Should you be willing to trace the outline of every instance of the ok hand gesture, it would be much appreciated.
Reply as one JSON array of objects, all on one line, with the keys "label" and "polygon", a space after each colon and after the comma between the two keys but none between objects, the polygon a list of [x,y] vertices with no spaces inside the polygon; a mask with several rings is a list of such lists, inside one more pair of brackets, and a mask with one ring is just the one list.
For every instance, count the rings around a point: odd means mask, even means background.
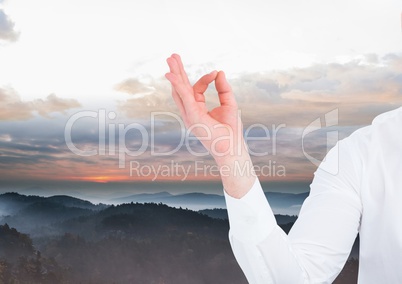
[{"label": "ok hand gesture", "polygon": [[[214,71],[202,77],[192,86],[189,81],[181,60],[180,55],[174,54],[166,60],[171,71],[165,75],[172,85],[172,95],[174,100],[180,111],[182,117],[186,126],[201,142],[204,146],[213,156],[220,170],[223,185],[227,193],[235,198],[239,198],[243,196],[249,191],[255,180],[255,175],[250,157],[247,150],[242,133],[242,124],[239,117],[237,104],[230,86],[225,77],[224,71]],[[208,87],[215,80],[215,87],[219,97],[220,105],[210,111],[206,107],[204,94]],[[241,169],[241,175],[237,170]]]},{"label": "ok hand gesture", "polygon": [[[180,55],[174,54],[166,60],[170,68],[170,72],[165,75],[172,85],[172,95],[174,100],[180,111],[186,127],[194,133],[215,159],[219,159],[228,155],[234,155],[238,146],[242,147],[243,141],[241,125],[240,119],[238,113],[238,107],[230,86],[226,80],[224,72],[220,71],[214,71],[202,77],[192,86],[189,81],[181,60]],[[220,105],[210,111],[206,107],[204,93],[213,80],[219,97]]]}]

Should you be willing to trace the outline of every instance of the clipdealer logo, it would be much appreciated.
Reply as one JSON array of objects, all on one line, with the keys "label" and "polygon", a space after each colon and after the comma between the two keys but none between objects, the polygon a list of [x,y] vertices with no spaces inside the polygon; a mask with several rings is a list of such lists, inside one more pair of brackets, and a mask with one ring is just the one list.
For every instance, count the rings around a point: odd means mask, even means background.
[{"label": "clipdealer logo", "polygon": [[[183,120],[177,114],[170,112],[150,112],[150,126],[147,128],[142,124],[135,122],[127,124],[114,122],[117,116],[114,111],[107,113],[105,109],[101,109],[98,111],[81,111],[71,116],[67,122],[64,131],[65,142],[70,151],[79,156],[87,157],[99,155],[100,156],[113,156],[118,155],[119,163],[119,168],[126,168],[126,156],[137,157],[148,151],[151,156],[169,156],[175,154],[184,147],[189,153],[195,157],[204,157],[211,154],[206,150],[202,152],[195,151],[192,141],[198,141],[199,139],[191,135],[191,131],[185,128]],[[158,123],[158,117],[168,117],[179,123],[180,127],[180,140],[173,148],[163,152],[158,149],[155,139],[156,130]],[[89,148],[81,145],[81,148],[73,142],[72,134],[74,125],[84,118],[88,118],[97,120],[98,139],[98,146],[93,145]],[[277,134],[281,129],[286,127],[286,124],[272,125],[272,130],[268,129],[265,125],[259,123],[250,125],[245,129],[244,138],[246,142],[266,140],[272,140],[272,155],[276,154],[276,148]],[[139,140],[137,143],[138,147],[134,150],[126,144],[128,132],[135,132]],[[270,154],[267,148],[260,151],[253,149],[249,149],[249,153],[254,156],[265,156]],[[231,132],[229,136],[216,138],[220,140],[226,139],[232,142],[235,139],[241,139],[241,134]],[[259,129],[265,133],[263,137],[250,136],[253,129]],[[207,127],[201,124],[191,126],[194,128],[202,128],[207,131],[206,136],[210,137],[212,136]],[[242,149],[235,149],[236,154],[241,154]],[[242,129],[240,119],[238,130]],[[219,153],[218,151],[213,153]]]},{"label": "clipdealer logo", "polygon": [[[184,149],[197,159],[211,154],[206,150],[200,152],[199,148],[194,149],[196,143],[191,143],[199,140],[191,135],[191,131],[185,128],[183,120],[177,114],[170,112],[151,112],[149,125],[136,122],[126,123],[116,123],[117,114],[113,111],[107,112],[105,108],[97,111],[81,111],[72,115],[65,125],[64,134],[66,145],[72,153],[82,157],[101,156],[117,156],[120,170],[127,167],[127,157],[138,157],[146,153],[152,157],[171,156]],[[160,177],[169,177],[173,176],[187,178],[191,172],[196,176],[201,175],[217,176],[225,174],[221,171],[215,166],[204,163],[200,168],[201,162],[196,160],[192,165],[183,166],[173,161],[169,164],[152,165],[148,164],[142,164],[138,161],[131,161],[129,162],[130,170],[130,176],[141,176],[152,177],[152,181]],[[272,145],[271,149],[260,147],[256,149],[248,148],[250,155],[257,157],[271,157],[277,155],[277,136],[280,130],[286,128],[286,124],[272,125],[271,129],[260,123],[256,123],[245,128],[243,134],[245,143],[249,145],[255,142],[270,140]],[[324,121],[320,118],[316,119],[303,129],[301,136],[301,143],[303,154],[314,165],[319,166],[322,162],[309,153],[305,146],[308,134],[334,126],[338,125],[338,108],[324,114]],[[155,136],[161,117],[166,117],[177,122],[180,126],[180,137],[178,143],[170,145],[169,149],[164,151],[159,148]],[[73,131],[74,125],[79,124],[81,119],[91,119],[97,122],[97,143],[73,143]],[[264,161],[264,165],[243,165],[242,169],[238,164],[236,172],[240,173],[245,171],[244,167],[249,166],[253,167],[253,172],[259,175],[268,176],[286,176],[285,166],[280,164],[270,158],[269,160]],[[326,146],[327,150],[333,147],[338,140],[338,130],[326,131]],[[128,133],[135,134],[135,150],[132,142],[127,146]],[[328,170],[331,174],[336,174],[338,170],[338,165]],[[251,136],[252,131],[257,129],[263,135]],[[240,134],[225,137],[225,139],[239,139]],[[242,129],[240,119],[238,129]],[[204,127],[200,123],[194,127]],[[205,130],[210,131],[205,126]]]},{"label": "clipdealer logo", "polygon": [[[321,165],[321,163],[325,161],[325,157],[323,161],[322,161],[313,157],[313,156],[308,153],[305,147],[305,140],[307,135],[316,132],[325,128],[334,128],[334,126],[338,126],[339,120],[339,109],[334,109],[324,114],[325,121],[323,123],[321,118],[318,118],[313,121],[303,130],[302,137],[302,150],[305,157],[312,163],[317,167]],[[324,166],[321,168],[331,174],[336,175],[339,171],[339,157],[338,152],[339,130],[332,130],[330,131],[326,131],[326,140],[325,144],[327,153],[332,149],[336,155],[335,155],[335,160],[331,165],[331,167]]]}]

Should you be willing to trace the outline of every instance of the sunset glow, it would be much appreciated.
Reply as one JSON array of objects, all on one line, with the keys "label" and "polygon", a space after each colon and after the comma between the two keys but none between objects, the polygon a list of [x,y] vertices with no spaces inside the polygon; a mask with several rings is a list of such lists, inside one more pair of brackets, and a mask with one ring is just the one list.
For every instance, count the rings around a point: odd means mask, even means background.
[{"label": "sunset glow", "polygon": [[[327,150],[327,133],[336,131],[340,140],[368,123],[378,114],[399,107],[402,102],[402,67],[401,5],[399,0],[373,1],[339,1],[323,4],[321,0],[302,2],[294,0],[286,2],[254,0],[246,2],[236,1],[204,1],[198,5],[192,2],[155,0],[149,1],[97,1],[59,0],[17,1],[0,1],[0,76],[0,181],[7,181],[7,185],[22,181],[38,186],[46,181],[92,182],[98,184],[144,181],[220,181],[210,155],[194,155],[205,151],[200,143],[187,137],[170,92],[170,87],[164,75],[167,71],[166,58],[174,52],[181,54],[192,82],[205,73],[217,70],[225,71],[238,101],[245,130],[252,138],[247,142],[250,150],[267,154],[252,156],[255,166],[261,169],[260,178],[265,181],[310,181],[317,166],[307,158],[322,159]],[[325,115],[336,109],[339,116],[337,125],[326,127]],[[315,121],[321,122],[321,130],[303,137],[304,130]],[[212,109],[218,102],[216,93],[207,90],[207,105]]]}]

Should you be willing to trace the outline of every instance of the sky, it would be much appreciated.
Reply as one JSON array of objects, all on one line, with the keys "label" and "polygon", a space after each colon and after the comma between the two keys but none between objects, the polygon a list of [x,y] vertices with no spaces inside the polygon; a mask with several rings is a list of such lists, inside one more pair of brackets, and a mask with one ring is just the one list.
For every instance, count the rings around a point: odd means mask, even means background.
[{"label": "sky", "polygon": [[[181,54],[191,82],[214,70],[224,70],[238,101],[249,149],[261,180],[273,184],[308,184],[318,164],[336,141],[367,125],[380,113],[400,107],[402,102],[402,59],[401,0],[351,0],[325,1],[321,0],[177,1],[152,0],[148,1],[62,0],[0,0],[0,192],[15,190],[35,193],[44,188],[57,193],[59,188],[89,191],[99,186],[105,193],[117,188],[131,190],[138,182],[159,190],[156,184],[175,183],[190,191],[195,188],[194,183],[207,182],[218,183],[219,176],[211,158],[197,141],[186,132],[170,94],[170,87],[164,75],[168,70],[165,59],[173,53]],[[207,92],[207,104],[212,109],[219,101],[211,87]]]}]

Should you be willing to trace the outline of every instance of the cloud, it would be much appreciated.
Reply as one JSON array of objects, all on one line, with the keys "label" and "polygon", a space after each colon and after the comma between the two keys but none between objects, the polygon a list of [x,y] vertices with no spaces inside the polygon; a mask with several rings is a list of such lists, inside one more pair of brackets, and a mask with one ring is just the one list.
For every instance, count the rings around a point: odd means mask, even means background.
[{"label": "cloud", "polygon": [[63,112],[71,108],[79,107],[80,105],[76,100],[72,99],[65,99],[59,98],[53,94],[49,95],[45,100],[41,99],[30,101],[22,101],[18,94],[12,89],[8,88],[0,88],[0,120],[25,120],[33,117],[34,113],[36,112],[42,116],[47,116],[51,113],[56,112]]},{"label": "cloud", "polygon": [[[304,156],[301,145],[303,140],[306,153],[321,161],[327,151],[327,132],[337,131],[341,140],[362,126],[370,124],[373,118],[380,113],[396,108],[402,104],[402,76],[400,72],[402,65],[402,54],[390,54],[382,57],[375,54],[369,54],[345,63],[315,64],[309,67],[254,73],[244,73],[228,78],[240,107],[245,130],[253,124],[260,123],[268,128],[270,137],[265,141],[249,141],[249,146],[255,153],[268,152],[268,156],[253,156],[254,163],[259,166],[286,167],[286,179],[311,179],[316,166]],[[171,111],[179,113],[170,94],[170,86],[164,78],[155,79],[129,78],[118,84],[116,90],[127,93],[130,97],[118,106],[131,118],[150,118],[150,111]],[[160,116],[154,135],[156,151],[165,152],[174,149],[180,141],[180,129],[176,122]],[[156,160],[147,153],[136,160],[144,164],[167,163],[172,159],[184,164],[193,161],[194,157],[185,147],[181,147],[176,154]],[[339,125],[325,128],[325,114],[335,109],[339,110]],[[303,130],[317,118],[321,118],[323,128],[303,137]],[[207,100],[211,106],[217,105],[217,97],[212,87],[207,93]],[[191,148],[196,152],[202,152],[204,148],[198,143],[192,143]],[[211,156],[198,158],[207,164],[212,163]],[[263,133],[255,133],[250,136],[263,137]],[[270,176],[265,178],[272,180],[280,177]]]},{"label": "cloud", "polygon": [[[14,22],[9,18],[7,14],[5,14],[4,10],[0,9],[0,40],[10,41],[11,42],[15,42],[19,37],[19,32],[16,31]],[[2,2],[1,0],[0,5]]]},{"label": "cloud", "polygon": [[[92,157],[81,157],[72,153],[66,144],[64,136],[64,128],[66,124],[67,117],[63,116],[56,117],[55,119],[47,119],[41,116],[37,116],[26,121],[0,121],[0,165],[2,175],[0,179],[21,180],[35,180],[68,179],[72,176],[83,175],[89,175],[89,172],[104,171],[118,169],[118,163],[115,157],[96,156]],[[82,150],[86,145],[93,149],[97,149],[99,143],[97,139],[98,133],[92,133],[85,136],[76,135],[77,129],[74,129],[73,137],[75,145]],[[81,132],[88,131],[88,123],[84,124],[76,124]],[[108,158],[114,158],[111,162]],[[97,124],[95,120],[93,124]]]},{"label": "cloud", "polygon": [[[282,123],[296,127],[305,127],[318,117],[335,108],[339,109],[339,120],[341,125],[360,125],[369,124],[374,117],[382,112],[396,108],[402,103],[402,76],[400,72],[402,65],[402,54],[391,54],[381,57],[375,54],[368,54],[345,63],[316,64],[309,67],[274,71],[262,73],[245,73],[229,79],[242,113],[243,120],[246,124],[261,123],[277,124]],[[152,111],[178,111],[170,95],[170,87],[165,79],[142,81],[135,78],[130,78],[117,85],[116,89],[131,95],[129,99],[120,103],[120,109],[131,117],[135,117],[147,115]],[[217,104],[217,97],[211,89],[207,95],[207,102],[210,107]]]},{"label": "cloud", "polygon": [[58,112],[62,113],[67,110],[73,108],[79,107],[81,105],[74,99],[65,99],[57,97],[55,94],[50,94],[45,100],[41,99],[37,99],[32,102],[33,106],[33,107],[39,114],[43,116],[47,116],[49,113]]},{"label": "cloud", "polygon": [[116,85],[115,89],[119,91],[127,93],[133,95],[144,95],[154,93],[152,92],[156,89],[154,87],[150,86],[148,86],[140,81],[139,79],[135,78],[130,78]]},{"label": "cloud", "polygon": [[[252,156],[255,166],[267,166],[286,169],[286,176],[266,176],[261,179],[275,180],[310,180],[316,167],[302,154],[302,138],[308,154],[321,160],[327,151],[326,143],[328,131],[339,131],[339,138],[342,139],[361,126],[369,123],[379,113],[395,108],[402,103],[402,77],[399,72],[402,62],[401,55],[391,54],[384,57],[371,55],[343,64],[318,64],[305,68],[240,75],[229,79],[240,106],[246,130],[252,123],[263,123],[269,130],[269,139],[249,142],[249,148],[258,153],[267,152],[264,156]],[[183,132],[176,120],[158,116],[153,126],[149,120],[151,111],[178,111],[171,97],[169,84],[164,78],[150,79],[142,78],[127,78],[115,86],[117,90],[127,93],[128,100],[120,102],[120,108],[128,116],[107,120],[105,132],[106,154],[87,157],[77,156],[68,149],[64,140],[64,127],[68,118],[64,116],[50,120],[45,117],[52,112],[60,112],[78,105],[77,101],[61,99],[54,95],[42,100],[24,101],[11,89],[0,89],[0,118],[5,121],[0,122],[0,167],[5,177],[17,179],[21,177],[42,179],[55,178],[63,179],[96,180],[100,178],[107,180],[151,179],[144,176],[130,176],[129,161],[134,161],[145,167],[151,166],[170,165],[172,161],[187,166],[192,166],[190,173],[194,179],[204,179],[203,170],[214,164],[211,156],[195,157],[189,150],[186,144],[181,145]],[[75,122],[72,132],[72,140],[78,149],[99,150],[99,121],[93,117]],[[117,124],[128,127],[131,123],[141,123],[147,131],[148,144],[145,153],[138,156],[125,155],[126,169],[119,169],[118,153],[122,153],[121,142],[131,151],[139,149],[143,140],[142,134],[134,129],[122,134]],[[324,118],[325,113],[335,108],[339,108],[339,125],[321,129],[303,137],[303,129],[317,118]],[[193,152],[205,152],[200,142],[190,141],[189,146]],[[257,127],[250,132],[252,137],[265,137],[264,131]],[[166,156],[152,156],[151,148],[157,153],[165,153],[177,149],[176,153]],[[210,89],[207,96],[212,105],[216,103],[216,94]],[[201,167],[197,172],[194,161],[201,161]],[[111,124],[115,124],[114,131],[110,137]],[[14,121],[33,117],[26,121]]]},{"label": "cloud", "polygon": [[230,81],[240,106],[243,111],[243,116],[248,123],[253,123],[257,121],[265,121],[275,123],[286,123],[293,126],[304,127],[318,117],[335,108],[339,109],[339,119],[341,125],[360,125],[369,124],[374,117],[380,113],[400,106],[402,102],[402,77],[400,73],[402,62],[402,55],[392,54],[379,58],[373,54],[342,64],[317,64],[310,67],[254,74],[246,74]]},{"label": "cloud", "polygon": [[32,117],[32,107],[31,103],[27,102],[23,102],[13,89],[0,89],[0,120],[20,120],[27,119]]},{"label": "cloud", "polygon": [[129,78],[115,85],[116,90],[130,95],[132,97],[124,101],[119,103],[118,107],[126,116],[138,118],[141,117],[149,117],[151,111],[173,111],[177,110],[171,97],[169,84],[162,79],[155,80],[150,78],[148,81],[142,81],[137,78]]}]

